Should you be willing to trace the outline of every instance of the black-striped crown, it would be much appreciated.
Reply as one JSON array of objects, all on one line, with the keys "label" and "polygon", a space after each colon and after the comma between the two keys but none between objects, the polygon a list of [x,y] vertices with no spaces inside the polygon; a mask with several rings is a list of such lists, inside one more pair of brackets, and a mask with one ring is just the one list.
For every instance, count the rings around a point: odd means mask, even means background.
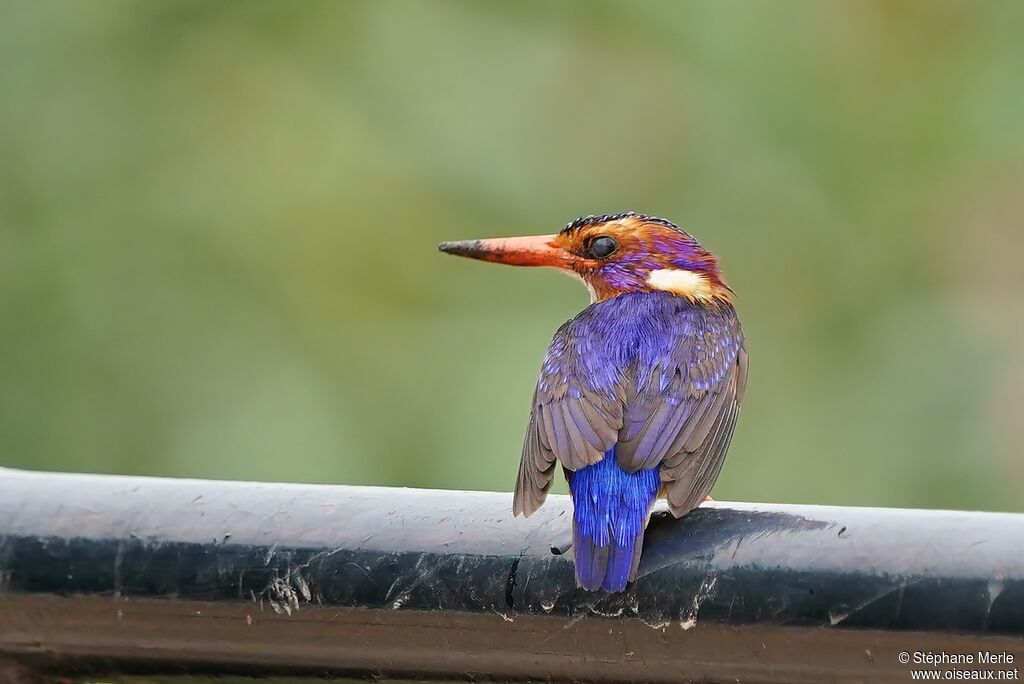
[{"label": "black-striped crown", "polygon": [[562,229],[561,233],[564,234],[570,233],[586,226],[597,225],[626,218],[632,218],[650,223],[658,224],[684,234],[686,234],[679,226],[669,220],[638,213],[630,211],[609,215],[590,215],[577,218],[569,223]]}]

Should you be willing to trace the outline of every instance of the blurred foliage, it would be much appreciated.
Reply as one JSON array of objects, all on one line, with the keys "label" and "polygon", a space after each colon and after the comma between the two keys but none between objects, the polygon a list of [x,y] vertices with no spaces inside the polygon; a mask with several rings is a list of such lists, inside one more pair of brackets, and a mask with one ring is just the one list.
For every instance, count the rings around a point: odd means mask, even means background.
[{"label": "blurred foliage", "polygon": [[0,464],[22,467],[166,475],[510,490],[533,385],[551,332],[587,303],[582,287],[553,272],[495,267],[437,255],[440,240],[551,232],[576,215],[633,209],[675,219],[720,255],[739,300],[753,361],[750,389],[733,447],[714,496],[727,499],[1020,510],[1024,470],[1024,95],[1024,4],[1009,2],[523,2],[43,1],[0,1]]}]

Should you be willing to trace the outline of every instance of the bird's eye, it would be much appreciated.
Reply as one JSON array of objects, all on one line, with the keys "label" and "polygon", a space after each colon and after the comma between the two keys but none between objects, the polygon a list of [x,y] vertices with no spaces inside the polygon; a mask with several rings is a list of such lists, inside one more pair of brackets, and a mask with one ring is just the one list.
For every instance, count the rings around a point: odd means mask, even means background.
[{"label": "bird's eye", "polygon": [[608,236],[598,236],[589,241],[586,248],[589,255],[595,259],[605,259],[614,253],[619,248],[616,240]]}]

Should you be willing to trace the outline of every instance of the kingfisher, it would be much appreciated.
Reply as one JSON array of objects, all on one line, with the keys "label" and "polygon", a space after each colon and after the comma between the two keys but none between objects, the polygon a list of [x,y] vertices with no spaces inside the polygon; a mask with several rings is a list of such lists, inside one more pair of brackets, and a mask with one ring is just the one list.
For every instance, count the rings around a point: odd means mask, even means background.
[{"label": "kingfisher", "polygon": [[590,591],[620,592],[636,577],[647,523],[657,497],[664,497],[673,516],[683,517],[706,499],[720,471],[734,431],[747,380],[748,356],[740,321],[716,257],[672,221],[632,212],[587,216],[572,221],[554,235],[444,242],[438,248],[446,253],[500,264],[555,267],[585,283],[592,303],[557,330],[545,356],[535,390],[513,496],[513,514],[529,516],[543,504],[559,465],[564,473],[573,502],[572,543],[577,585]]}]

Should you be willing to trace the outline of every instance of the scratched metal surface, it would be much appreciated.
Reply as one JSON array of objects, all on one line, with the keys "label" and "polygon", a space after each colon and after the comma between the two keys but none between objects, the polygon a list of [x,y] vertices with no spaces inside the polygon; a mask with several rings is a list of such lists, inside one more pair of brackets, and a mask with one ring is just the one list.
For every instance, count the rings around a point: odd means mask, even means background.
[{"label": "scratched metal surface", "polygon": [[[564,539],[572,506],[565,497],[551,497],[542,511],[528,520],[511,518],[509,494],[30,473],[0,469],[0,653],[73,655],[80,660],[99,652],[107,662],[168,658],[173,648],[144,648],[160,625],[188,612],[196,627],[203,616],[220,619],[215,631],[193,630],[207,642],[189,644],[189,630],[180,631],[174,648],[207,654],[198,660],[275,663],[260,651],[230,659],[231,643],[265,624],[278,629],[299,619],[341,624],[360,614],[379,628],[399,614],[407,627],[421,615],[487,616],[492,641],[503,639],[502,631],[549,623],[526,618],[551,618],[564,632],[605,624],[678,635],[718,626],[825,630],[821,635],[856,630],[1020,638],[1024,633],[1024,515],[733,503],[709,504],[682,520],[655,515],[637,582],[624,594],[608,596],[576,590],[569,556],[552,554],[551,542]],[[362,671],[368,661],[325,646],[323,651],[295,650],[290,663],[335,671]],[[401,653],[373,661],[375,671],[388,672]],[[428,672],[475,671],[454,665],[423,669]],[[586,643],[562,645],[586,654]],[[206,643],[212,638],[226,640],[216,650]],[[136,619],[137,631],[121,628]],[[636,652],[621,650],[624,663]],[[431,640],[429,630],[415,638]]]}]

